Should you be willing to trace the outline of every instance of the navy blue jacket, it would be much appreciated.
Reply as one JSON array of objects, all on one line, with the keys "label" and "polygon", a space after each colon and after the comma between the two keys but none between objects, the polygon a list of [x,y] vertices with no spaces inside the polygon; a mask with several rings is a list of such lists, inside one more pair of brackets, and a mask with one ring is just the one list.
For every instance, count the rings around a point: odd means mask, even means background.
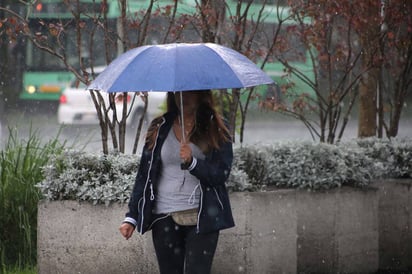
[{"label": "navy blue jacket", "polygon": [[[206,154],[204,160],[197,159],[197,165],[189,172],[200,180],[200,186],[201,194],[197,227],[197,233],[206,233],[223,229],[233,227],[234,223],[228,194],[225,183],[230,173],[233,157],[232,143],[228,142],[221,145],[219,149],[213,149]],[[140,164],[129,203],[129,211],[125,216],[136,221],[136,228],[138,232],[142,234],[151,229],[152,224],[156,221],[155,216],[152,212],[154,207],[157,184],[160,173],[162,163],[160,155],[162,146],[170,130],[177,113],[166,113],[161,119],[157,119],[159,129],[154,147],[151,151],[145,144],[142,154]]]}]

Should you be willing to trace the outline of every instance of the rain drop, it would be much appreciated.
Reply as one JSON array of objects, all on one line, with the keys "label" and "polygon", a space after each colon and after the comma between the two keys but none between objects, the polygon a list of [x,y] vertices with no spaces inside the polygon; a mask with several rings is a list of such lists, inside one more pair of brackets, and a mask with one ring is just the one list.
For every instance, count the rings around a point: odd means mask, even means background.
[{"label": "rain drop", "polygon": [[175,247],[174,252],[176,255],[180,254],[180,250],[181,252],[180,248],[176,248]]}]

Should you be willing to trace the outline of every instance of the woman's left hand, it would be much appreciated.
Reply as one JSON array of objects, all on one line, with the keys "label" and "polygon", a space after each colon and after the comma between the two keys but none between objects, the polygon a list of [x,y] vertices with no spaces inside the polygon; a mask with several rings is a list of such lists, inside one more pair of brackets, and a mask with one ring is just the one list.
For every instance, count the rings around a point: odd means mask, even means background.
[{"label": "woman's left hand", "polygon": [[192,161],[192,151],[190,145],[187,143],[183,144],[181,144],[180,151],[180,157],[184,163],[191,163]]}]

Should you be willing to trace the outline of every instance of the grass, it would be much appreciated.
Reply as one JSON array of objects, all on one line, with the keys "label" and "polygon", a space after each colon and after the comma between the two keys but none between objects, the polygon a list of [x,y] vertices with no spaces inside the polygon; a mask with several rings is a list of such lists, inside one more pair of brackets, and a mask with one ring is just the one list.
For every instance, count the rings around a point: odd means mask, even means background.
[{"label": "grass", "polygon": [[29,267],[22,268],[16,267],[12,267],[8,269],[4,269],[1,273],[8,274],[36,274],[37,272],[37,271],[36,267],[29,266]]},{"label": "grass", "polygon": [[49,158],[52,154],[61,152],[65,146],[58,141],[57,137],[43,144],[37,136],[37,132],[30,130],[30,134],[25,141],[18,138],[17,130],[9,129],[9,136],[4,147],[0,152],[0,273],[33,273],[33,267],[36,263],[37,208],[37,204],[40,198],[40,192],[35,186],[42,178],[42,168],[47,162]]}]

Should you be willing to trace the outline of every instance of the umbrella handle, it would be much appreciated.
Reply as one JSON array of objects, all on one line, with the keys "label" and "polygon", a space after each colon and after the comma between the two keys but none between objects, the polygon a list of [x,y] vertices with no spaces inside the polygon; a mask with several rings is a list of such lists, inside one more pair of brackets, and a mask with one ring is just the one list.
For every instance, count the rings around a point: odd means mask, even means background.
[{"label": "umbrella handle", "polygon": [[181,123],[182,137],[181,139],[182,143],[186,143],[185,137],[184,120],[183,102],[183,96],[181,91],[180,94],[180,103],[181,119]]},{"label": "umbrella handle", "polygon": [[[180,103],[181,119],[180,123],[181,123],[182,136],[181,141],[183,144],[186,143],[185,133],[184,124],[184,119],[183,102],[183,96],[181,91],[180,94]],[[189,164],[182,161],[181,164],[181,170],[187,170],[189,166]]]}]

